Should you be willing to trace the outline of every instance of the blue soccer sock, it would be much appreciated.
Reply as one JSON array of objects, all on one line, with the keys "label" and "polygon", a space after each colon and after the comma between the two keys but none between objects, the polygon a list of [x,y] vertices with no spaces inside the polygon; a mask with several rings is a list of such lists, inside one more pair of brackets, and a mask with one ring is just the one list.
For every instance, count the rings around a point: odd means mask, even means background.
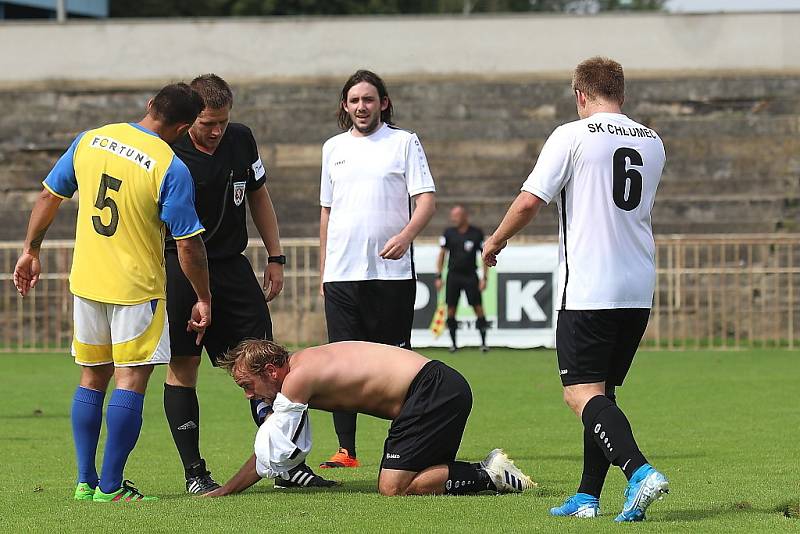
[{"label": "blue soccer sock", "polygon": [[87,483],[94,489],[98,483],[98,476],[95,463],[96,453],[102,422],[102,409],[105,392],[95,390],[79,386],[75,392],[72,405],[71,416],[73,435],[77,459],[78,475],[77,483]]},{"label": "blue soccer sock", "polygon": [[115,389],[112,393],[107,410],[106,418],[108,435],[105,447],[100,483],[101,492],[110,493],[118,490],[122,483],[124,466],[138,439],[142,424],[142,415],[144,399],[144,395],[131,390]]}]

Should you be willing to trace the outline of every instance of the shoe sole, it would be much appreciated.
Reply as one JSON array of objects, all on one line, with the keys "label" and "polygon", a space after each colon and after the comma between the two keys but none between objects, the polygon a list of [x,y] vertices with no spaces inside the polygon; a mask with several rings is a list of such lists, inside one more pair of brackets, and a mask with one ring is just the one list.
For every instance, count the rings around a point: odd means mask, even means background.
[{"label": "shoe sole", "polygon": [[555,508],[550,510],[550,515],[554,517],[566,517],[589,518],[594,518],[599,516],[600,512],[598,508],[587,507],[582,509],[580,508],[574,512],[570,514],[566,514],[554,513]]},{"label": "shoe sole", "polygon": [[499,493],[518,493],[537,486],[537,484],[527,475],[520,470],[502,449],[493,449],[481,463],[481,465],[491,476]]},{"label": "shoe sole", "polygon": [[319,464],[319,468],[325,469],[342,468],[355,468],[360,467],[360,464],[352,465],[348,465],[329,463],[325,462],[327,463]]}]

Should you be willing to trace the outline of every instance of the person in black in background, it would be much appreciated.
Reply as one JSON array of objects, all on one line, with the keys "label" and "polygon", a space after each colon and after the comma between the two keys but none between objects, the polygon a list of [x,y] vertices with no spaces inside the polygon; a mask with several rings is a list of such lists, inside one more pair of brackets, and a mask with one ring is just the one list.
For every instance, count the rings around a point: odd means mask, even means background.
[{"label": "person in black in background", "polygon": [[[195,202],[196,210],[206,230],[203,236],[208,255],[211,290],[215,310],[219,310],[219,317],[201,340],[214,366],[221,355],[245,339],[272,339],[272,325],[267,303],[278,295],[283,287],[285,257],[282,253],[277,219],[266,183],[266,170],[259,156],[256,142],[250,129],[242,124],[229,122],[233,99],[232,91],[223,79],[213,74],[205,74],[194,79],[189,85],[203,97],[205,107],[186,135],[172,145],[173,150],[188,167],[194,179],[196,194]],[[185,471],[187,493],[204,494],[219,487],[207,469],[199,450],[199,409],[196,389],[202,346],[195,344],[195,337],[186,332],[186,321],[196,298],[188,281],[179,268],[174,241],[168,237],[166,244],[167,300],[172,358],[167,373],[164,395],[165,413]],[[251,265],[243,253],[247,245],[247,236],[245,198],[250,209],[250,215],[269,255],[264,274],[263,292]],[[325,481],[301,464],[302,474],[281,482],[282,487],[317,485]],[[252,403],[250,408],[257,425],[265,420],[268,407]]]},{"label": "person in black in background", "polygon": [[477,317],[476,325],[481,337],[481,352],[489,351],[486,341],[486,332],[488,325],[482,305],[482,293],[486,287],[486,266],[483,267],[483,277],[478,279],[476,261],[478,251],[482,251],[484,235],[480,229],[469,224],[469,214],[463,205],[455,205],[450,212],[450,221],[454,226],[446,229],[440,239],[441,248],[437,261],[436,289],[441,291],[442,283],[441,277],[446,253],[449,255],[446,285],[447,323],[452,342],[449,352],[455,352],[457,348],[456,334],[458,326],[455,316],[462,289],[466,294],[468,302],[473,308]]}]

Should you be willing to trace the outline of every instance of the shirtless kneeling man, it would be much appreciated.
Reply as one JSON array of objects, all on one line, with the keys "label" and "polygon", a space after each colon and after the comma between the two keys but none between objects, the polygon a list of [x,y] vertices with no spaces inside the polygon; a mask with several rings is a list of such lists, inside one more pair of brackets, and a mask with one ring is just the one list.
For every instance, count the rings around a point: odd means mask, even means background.
[{"label": "shirtless kneeling man", "polygon": [[273,412],[259,429],[255,442],[255,453],[235,476],[224,485],[206,496],[219,496],[241,492],[263,478],[290,477],[290,471],[303,462],[312,445],[307,408],[363,413],[392,421],[384,447],[379,478],[379,493],[389,496],[521,492],[536,485],[499,449],[494,449],[479,464],[455,460],[472,404],[471,389],[464,377],[443,363],[397,347],[367,342],[349,341],[308,348],[291,354],[282,346],[266,340],[245,340],[217,362],[228,371],[247,397],[271,404]]}]

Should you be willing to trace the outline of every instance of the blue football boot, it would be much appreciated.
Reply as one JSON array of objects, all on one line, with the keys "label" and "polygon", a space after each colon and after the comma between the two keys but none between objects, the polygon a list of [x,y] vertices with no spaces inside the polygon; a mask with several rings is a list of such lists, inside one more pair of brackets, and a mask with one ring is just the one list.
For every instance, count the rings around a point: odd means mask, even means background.
[{"label": "blue football boot", "polygon": [[599,503],[599,499],[591,495],[584,493],[578,493],[568,498],[560,507],[554,507],[550,509],[550,514],[554,516],[589,518],[595,517],[600,514]]},{"label": "blue football boot", "polygon": [[645,520],[645,511],[654,501],[662,499],[665,494],[669,493],[669,482],[663,474],[657,471],[649,464],[645,464],[634,472],[625,491],[626,502],[621,513],[614,520],[618,522],[639,521]]}]

